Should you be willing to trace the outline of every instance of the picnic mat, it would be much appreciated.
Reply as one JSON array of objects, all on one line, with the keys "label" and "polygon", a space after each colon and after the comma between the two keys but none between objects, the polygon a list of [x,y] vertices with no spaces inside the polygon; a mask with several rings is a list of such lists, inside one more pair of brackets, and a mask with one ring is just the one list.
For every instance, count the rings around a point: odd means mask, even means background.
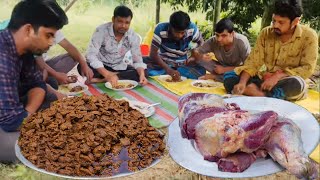
[{"label": "picnic mat", "polygon": [[[212,89],[202,89],[194,87],[190,84],[195,80],[189,79],[188,79],[184,81],[175,83],[165,82],[158,79],[158,76],[153,76],[152,78],[164,87],[170,91],[180,96],[191,92],[194,93],[198,92],[199,93],[211,93],[216,94],[223,95],[227,94],[223,86]],[[306,99],[294,102],[295,103],[303,107],[312,113],[319,113],[319,102],[320,104],[319,97],[319,92],[313,90],[309,90],[308,92],[308,96]]]},{"label": "picnic mat", "polygon": [[156,128],[160,128],[169,126],[172,121],[177,117],[178,108],[177,107],[178,96],[163,88],[160,84],[150,78],[149,81],[150,83],[144,86],[138,86],[133,89],[129,90],[121,91],[116,91],[109,89],[105,87],[104,83],[100,83],[92,84],[88,85],[89,91],[85,94],[91,95],[95,95],[97,96],[105,93],[117,99],[124,97],[128,98],[130,100],[139,101],[151,104],[154,103],[161,102],[161,105],[155,107],[155,114],[148,118],[149,122],[152,126]]}]

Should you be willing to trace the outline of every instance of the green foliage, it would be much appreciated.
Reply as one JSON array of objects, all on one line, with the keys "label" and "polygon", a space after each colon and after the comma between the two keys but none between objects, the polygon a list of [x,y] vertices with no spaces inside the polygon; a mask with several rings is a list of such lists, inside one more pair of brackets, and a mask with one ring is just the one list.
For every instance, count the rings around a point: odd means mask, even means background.
[{"label": "green foliage", "polygon": [[[268,5],[274,0],[258,0],[254,1],[250,0],[223,0],[221,7],[222,11],[226,13],[226,16],[231,18],[235,24],[237,32],[244,32],[248,33],[252,23],[257,19],[262,16],[265,10],[269,10]],[[177,9],[180,6],[187,6],[189,11],[192,12],[197,10],[201,10],[201,11],[206,13],[207,20],[213,20],[213,16],[214,4],[216,0],[162,0],[162,2],[169,3],[173,9]],[[311,25],[314,29],[320,30],[320,0],[303,0],[304,12],[304,16],[303,20]]]},{"label": "green foliage", "polygon": [[212,38],[213,32],[212,27],[213,27],[212,23],[211,23],[207,21],[200,23],[199,22],[195,22],[196,25],[198,26],[199,30],[201,33],[204,40],[208,40],[211,36]]},{"label": "green foliage", "polygon": [[145,1],[150,1],[148,0],[117,0],[120,4],[129,5],[129,6],[138,7],[143,5],[147,2]]},{"label": "green foliage", "polygon": [[302,3],[303,1],[304,12],[303,16],[302,21],[310,23],[310,26],[318,31],[320,31],[320,1],[318,0],[303,0]]},{"label": "green foliage", "polygon": [[75,7],[74,7],[77,14],[82,14],[88,11],[89,9],[93,4],[93,2],[96,0],[81,0],[81,4],[80,2],[74,4]]}]

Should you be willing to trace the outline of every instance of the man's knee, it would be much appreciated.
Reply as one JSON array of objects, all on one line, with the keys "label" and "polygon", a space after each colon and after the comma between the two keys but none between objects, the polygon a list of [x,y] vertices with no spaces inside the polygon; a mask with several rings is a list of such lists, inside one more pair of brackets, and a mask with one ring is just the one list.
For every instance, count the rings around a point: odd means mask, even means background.
[{"label": "man's knee", "polygon": [[234,86],[239,83],[240,78],[239,77],[234,71],[231,71],[224,73],[223,79],[223,83],[225,88],[227,92],[227,93],[231,93],[233,89]]},{"label": "man's knee", "polygon": [[285,99],[288,100],[298,100],[303,99],[306,97],[307,91],[307,86],[305,80],[298,76],[291,76],[280,81],[277,86],[283,89],[283,90],[285,94]]}]

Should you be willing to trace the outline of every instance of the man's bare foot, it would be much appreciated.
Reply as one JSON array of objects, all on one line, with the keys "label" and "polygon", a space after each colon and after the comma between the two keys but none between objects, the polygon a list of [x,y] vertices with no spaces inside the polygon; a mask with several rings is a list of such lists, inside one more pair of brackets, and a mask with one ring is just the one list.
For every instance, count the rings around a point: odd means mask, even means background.
[{"label": "man's bare foot", "polygon": [[215,80],[215,78],[216,76],[212,74],[206,74],[202,76],[197,79],[204,80]]},{"label": "man's bare foot", "polygon": [[96,83],[107,82],[107,80],[103,78],[92,78],[91,81],[91,83]]},{"label": "man's bare foot", "polygon": [[259,96],[261,97],[266,96],[264,92],[260,90],[260,89],[256,84],[252,83],[248,85],[247,85],[244,92],[244,95],[251,96]]}]

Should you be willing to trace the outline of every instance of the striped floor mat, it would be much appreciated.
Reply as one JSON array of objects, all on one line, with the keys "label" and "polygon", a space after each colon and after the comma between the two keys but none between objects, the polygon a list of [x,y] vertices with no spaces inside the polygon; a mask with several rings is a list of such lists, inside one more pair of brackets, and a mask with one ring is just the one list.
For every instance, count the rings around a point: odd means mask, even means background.
[{"label": "striped floor mat", "polygon": [[89,85],[89,91],[85,94],[91,95],[95,95],[97,96],[101,94],[105,93],[117,99],[118,98],[126,97],[131,100],[142,101],[150,104],[158,102],[161,102],[161,105],[155,107],[156,113],[152,116],[148,118],[151,125],[157,128],[168,127],[172,121],[177,117],[177,103],[179,96],[172,93],[164,88],[157,82],[152,79],[148,79],[149,83],[145,86],[138,86],[132,90],[120,91],[114,91],[109,89],[104,86],[104,83],[100,83],[94,84]]}]

